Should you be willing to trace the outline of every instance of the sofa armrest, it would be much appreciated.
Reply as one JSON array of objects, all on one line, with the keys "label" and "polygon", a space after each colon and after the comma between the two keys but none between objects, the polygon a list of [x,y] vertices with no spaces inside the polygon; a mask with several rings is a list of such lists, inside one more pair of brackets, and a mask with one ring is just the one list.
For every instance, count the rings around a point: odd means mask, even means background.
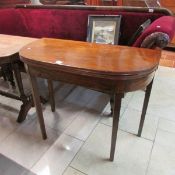
[{"label": "sofa armrest", "polygon": [[[160,47],[160,48],[164,47],[171,41],[174,36],[175,30],[175,17],[171,16],[163,16],[156,20],[149,26],[148,27],[137,39],[133,45],[135,47],[146,47],[146,45],[150,48],[152,44],[152,46],[153,48],[157,46],[153,46],[156,45]],[[151,42],[152,40],[152,43]]]},{"label": "sofa armrest", "polygon": [[150,48],[152,49],[157,48],[161,48],[161,49],[167,46],[170,41],[170,38],[168,34],[161,32],[155,32],[151,34],[146,37],[141,44],[141,47],[144,48]]}]

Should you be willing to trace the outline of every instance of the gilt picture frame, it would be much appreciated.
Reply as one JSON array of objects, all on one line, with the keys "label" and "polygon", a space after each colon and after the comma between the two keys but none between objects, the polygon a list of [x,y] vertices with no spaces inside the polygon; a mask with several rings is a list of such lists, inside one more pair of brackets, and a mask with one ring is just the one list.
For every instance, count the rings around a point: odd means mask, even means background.
[{"label": "gilt picture frame", "polygon": [[120,31],[121,15],[89,15],[88,18],[88,29],[87,40],[88,42],[92,42],[104,44],[110,44],[114,45],[118,44],[119,39]]}]

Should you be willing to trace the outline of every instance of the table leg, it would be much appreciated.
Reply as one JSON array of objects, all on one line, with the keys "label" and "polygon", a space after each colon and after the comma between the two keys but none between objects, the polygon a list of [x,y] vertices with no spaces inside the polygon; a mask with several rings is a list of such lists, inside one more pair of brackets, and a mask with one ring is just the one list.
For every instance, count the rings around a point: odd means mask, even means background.
[{"label": "table leg", "polygon": [[113,161],[114,159],[114,158],[116,143],[117,136],[118,126],[120,114],[121,102],[124,94],[122,93],[116,93],[114,96],[113,112],[113,123],[112,130],[111,145],[110,160]]},{"label": "table leg", "polygon": [[3,77],[4,81],[7,81],[7,78],[4,71],[3,70],[2,66],[0,66],[0,77]]},{"label": "table leg", "polygon": [[47,136],[45,126],[43,115],[42,109],[41,105],[40,98],[39,94],[38,89],[36,78],[36,77],[31,75],[30,73],[30,69],[28,67],[27,71],[30,78],[31,83],[32,87],[33,100],[34,100],[35,105],[38,118],[42,134],[43,139],[47,139]]},{"label": "table leg", "polygon": [[5,80],[9,81],[13,89],[14,87],[15,89],[15,84],[13,75],[12,68],[10,63],[6,63],[6,64],[1,65],[2,71],[4,74],[4,76],[3,76]]},{"label": "table leg", "polygon": [[140,138],[142,131],[144,122],[147,109],[148,105],[151,92],[152,88],[153,80],[151,82],[146,88],[145,96],[143,105],[141,117],[139,127],[138,134],[137,134]]},{"label": "table leg", "polygon": [[12,65],[14,72],[17,84],[18,87],[21,100],[24,103],[21,106],[21,107],[18,117],[17,122],[21,123],[21,122],[25,120],[28,112],[33,105],[33,100],[31,98],[27,98],[27,97],[24,92],[23,84],[22,82],[21,73],[19,69],[18,63],[12,63]]},{"label": "table leg", "polygon": [[55,102],[54,95],[53,84],[52,80],[48,79],[47,81],[48,83],[49,97],[50,102],[51,106],[52,113],[53,112],[55,112]]},{"label": "table leg", "polygon": [[113,116],[113,112],[114,102],[114,98],[112,94],[110,97],[110,103],[111,111],[110,116]]},{"label": "table leg", "polygon": [[23,102],[23,104],[21,106],[20,110],[17,120],[18,124],[19,123],[23,122],[25,120],[29,110],[31,109],[32,106],[33,108],[33,102],[31,101],[25,101],[27,102]]}]

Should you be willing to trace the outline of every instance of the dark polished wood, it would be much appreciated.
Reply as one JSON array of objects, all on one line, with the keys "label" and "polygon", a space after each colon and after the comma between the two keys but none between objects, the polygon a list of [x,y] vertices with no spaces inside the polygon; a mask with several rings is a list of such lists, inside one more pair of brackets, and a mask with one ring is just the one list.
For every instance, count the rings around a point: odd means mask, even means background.
[{"label": "dark polished wood", "polygon": [[41,3],[45,5],[53,4],[56,5],[76,5],[74,4],[81,5],[85,5],[85,2],[82,0],[40,0],[40,4]]},{"label": "dark polished wood", "polygon": [[6,92],[0,91],[0,94],[14,99],[22,101],[21,109],[20,110],[17,121],[20,122],[24,121],[29,110],[33,105],[33,101],[30,95],[28,96],[25,95],[23,87],[21,75],[20,70],[18,66],[19,62],[19,55],[18,53],[21,48],[27,44],[37,40],[35,38],[21,37],[19,36],[3,35],[0,34],[0,67],[4,65],[5,64],[10,64],[11,67],[14,72],[14,73],[19,91],[19,95],[10,94]]},{"label": "dark polished wood", "polygon": [[24,103],[21,106],[17,121],[18,122],[20,123],[25,120],[26,117],[28,112],[31,108],[33,105],[34,107],[33,100],[30,96],[30,95],[27,97],[24,92],[24,88],[23,87],[21,74],[20,69],[18,63],[11,63],[13,66],[14,73],[16,78],[16,82],[19,90],[19,94],[20,100]]},{"label": "dark polished wood", "polygon": [[[113,0],[109,1],[101,0],[86,0],[87,5],[98,5],[96,6],[103,5],[112,5],[125,6],[142,7],[164,7],[169,9],[175,13],[175,0],[158,0],[160,1],[154,0],[119,0],[115,1]],[[72,2],[78,2],[78,0],[40,0],[41,3],[46,5],[51,4],[66,4]],[[14,1],[16,0],[12,0],[10,1]],[[19,0],[18,0],[19,2],[21,1]]]},{"label": "dark polished wood", "polygon": [[17,3],[18,4],[29,4],[30,2],[30,0],[0,0],[0,8],[5,7],[15,7]]},{"label": "dark polished wood", "polygon": [[142,131],[145,119],[145,117],[148,105],[151,92],[152,89],[153,79],[150,84],[147,86],[144,100],[142,111],[141,118],[139,126],[138,135],[140,138]]},{"label": "dark polished wood", "polygon": [[55,102],[54,95],[53,82],[51,80],[47,80],[48,84],[49,95],[50,105],[51,103],[51,108],[52,112],[55,112]]},{"label": "dark polished wood", "polygon": [[[50,39],[44,38],[28,45],[21,49],[19,53],[22,61],[27,64],[29,74],[33,88],[33,96],[36,106],[43,138],[47,138],[46,134],[43,115],[40,102],[38,98],[39,94],[36,81],[36,77],[40,77],[52,80],[57,80],[86,87],[95,90],[106,93],[114,97],[113,114],[113,124],[111,148],[110,160],[114,160],[115,146],[116,142],[119,118],[121,102],[124,93],[141,89],[144,89],[149,86],[153,79],[156,70],[158,66],[160,57],[161,55],[159,50],[154,50],[139,48],[121,46],[100,44],[58,39]],[[146,100],[144,106],[147,106],[148,100]],[[145,113],[143,113],[142,119],[144,118]],[[149,94],[145,95],[149,97]]]},{"label": "dark polished wood", "polygon": [[81,10],[95,10],[93,11],[100,10],[104,11],[107,10],[116,11],[133,12],[135,13],[140,12],[145,12],[158,13],[166,15],[172,15],[171,11],[165,8],[150,8],[152,9],[145,7],[136,7],[118,6],[93,6],[75,5],[43,5],[34,5],[30,4],[28,5],[17,5],[16,8],[20,8],[35,9],[62,9]]},{"label": "dark polished wood", "polygon": [[27,67],[27,71],[29,75],[31,75],[30,77],[30,79],[32,86],[32,92],[35,105],[38,116],[39,121],[41,130],[42,131],[42,135],[43,139],[47,139],[47,136],[45,127],[44,120],[43,116],[42,109],[40,101],[40,96],[38,90],[36,78],[35,76],[32,76],[30,71],[30,68]]},{"label": "dark polished wood", "polygon": [[141,0],[123,0],[122,5],[125,6],[129,6],[142,7],[147,7],[147,5],[145,1]]},{"label": "dark polished wood", "polygon": [[111,145],[110,160],[113,161],[114,159],[116,144],[117,134],[118,130],[118,126],[120,114],[120,111],[122,99],[124,94],[122,93],[116,93],[115,95],[114,93],[114,97],[113,112],[113,121],[112,130]]},{"label": "dark polished wood", "polygon": [[57,0],[40,0],[40,3],[45,4],[56,4]]}]

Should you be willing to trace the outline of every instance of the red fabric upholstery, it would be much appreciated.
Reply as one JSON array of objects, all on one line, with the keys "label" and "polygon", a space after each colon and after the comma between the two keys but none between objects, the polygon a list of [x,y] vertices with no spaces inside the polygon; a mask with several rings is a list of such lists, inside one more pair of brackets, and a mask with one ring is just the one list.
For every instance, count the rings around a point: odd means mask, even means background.
[{"label": "red fabric upholstery", "polygon": [[159,13],[133,12],[127,12],[111,10],[93,10],[85,9],[81,10],[75,9],[26,9],[21,8],[17,9],[0,10],[0,33],[6,34],[19,35],[33,37],[47,37],[68,39],[75,40],[79,40],[86,41],[87,33],[87,29],[88,15],[92,14],[111,15],[122,15],[119,44],[126,45],[128,41],[137,28],[145,21],[149,18],[153,21],[158,18],[164,15]]},{"label": "red fabric upholstery", "polygon": [[0,12],[0,33],[2,34],[6,34],[17,35],[26,36],[28,35],[27,28],[26,28],[22,18],[21,15],[21,14],[18,10],[12,9],[8,8],[10,9],[1,9]]},{"label": "red fabric upholstery", "polygon": [[164,16],[156,20],[142,33],[133,45],[133,46],[138,47],[140,47],[142,42],[146,37],[152,33],[157,32],[162,32],[166,34],[170,37],[170,41],[173,38],[175,30],[175,17],[171,16]]},{"label": "red fabric upholstery", "polygon": [[60,38],[85,41],[87,36],[87,27],[88,15],[90,14],[113,15],[122,15],[121,32],[120,40],[119,44],[125,44],[128,40],[137,27],[147,19],[149,18],[154,21],[156,19],[161,16],[162,16],[162,14],[142,13],[127,12],[105,11],[95,10],[97,11],[91,10],[71,10],[65,9],[67,10],[61,9],[20,9],[20,12],[25,22],[29,36],[34,37],[49,37]]}]

